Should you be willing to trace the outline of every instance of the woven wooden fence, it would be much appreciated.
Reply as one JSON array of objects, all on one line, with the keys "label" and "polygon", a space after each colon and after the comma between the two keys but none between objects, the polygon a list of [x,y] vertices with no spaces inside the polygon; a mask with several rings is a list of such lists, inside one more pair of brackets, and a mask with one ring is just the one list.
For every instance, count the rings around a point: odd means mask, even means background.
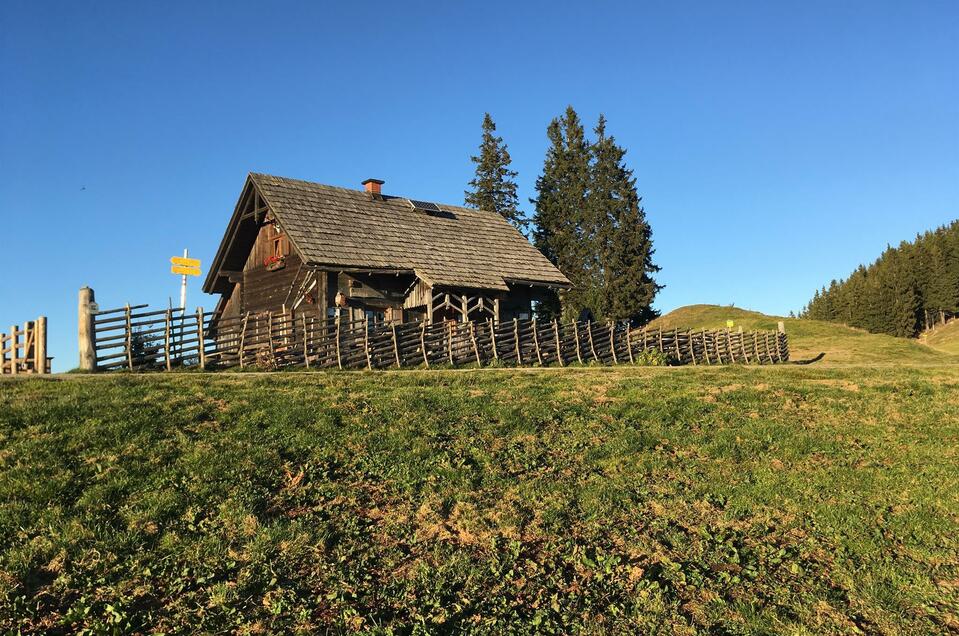
[{"label": "woven wooden fence", "polygon": [[27,321],[22,328],[18,325],[11,326],[9,334],[0,333],[0,375],[39,374],[46,374],[50,372],[52,358],[47,356],[47,318],[41,315],[36,321]]},{"label": "woven wooden fence", "polygon": [[630,329],[626,323],[565,322],[528,320],[382,324],[373,326],[367,320],[321,319],[292,314],[265,312],[218,320],[214,325],[201,309],[187,313],[179,309],[151,310],[141,305],[96,312],[92,330],[96,370],[169,370],[183,366],[205,369],[251,368],[274,369],[287,367],[369,369],[503,364],[517,366],[563,366],[571,364],[622,364],[638,362],[648,352],[659,352],[672,364],[720,365],[732,363],[771,364],[789,361],[788,342],[785,332]]}]

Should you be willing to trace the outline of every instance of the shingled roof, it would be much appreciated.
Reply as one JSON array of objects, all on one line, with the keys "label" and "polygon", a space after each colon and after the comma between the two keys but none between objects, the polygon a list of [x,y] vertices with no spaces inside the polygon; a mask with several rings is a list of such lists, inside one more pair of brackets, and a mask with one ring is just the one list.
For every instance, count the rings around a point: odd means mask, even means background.
[{"label": "shingled roof", "polygon": [[366,192],[251,172],[249,178],[276,217],[306,264],[324,268],[374,268],[410,270],[423,280],[435,286],[499,290],[508,290],[507,282],[566,287],[570,281],[498,213],[440,204],[440,214],[431,214],[412,208],[408,199],[388,196],[376,199]]}]

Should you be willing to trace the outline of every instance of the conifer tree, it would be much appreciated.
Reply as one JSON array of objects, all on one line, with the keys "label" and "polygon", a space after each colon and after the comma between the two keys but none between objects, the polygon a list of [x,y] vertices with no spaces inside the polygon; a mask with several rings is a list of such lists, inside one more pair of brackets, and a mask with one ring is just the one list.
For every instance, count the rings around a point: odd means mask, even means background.
[{"label": "conifer tree", "polygon": [[552,120],[546,131],[550,143],[544,163],[543,172],[536,180],[536,198],[530,201],[535,205],[533,241],[537,248],[567,276],[573,284],[571,289],[563,293],[561,302],[557,296],[539,304],[538,313],[543,317],[561,317],[565,320],[576,320],[584,310],[591,310],[589,300],[592,281],[590,263],[593,259],[594,251],[586,218],[586,201],[589,189],[589,149],[583,127],[574,109],[569,105],[563,116]]},{"label": "conifer tree", "polygon": [[501,137],[495,135],[496,126],[489,113],[485,113],[482,126],[482,138],[478,156],[471,156],[471,161],[476,164],[474,178],[468,183],[471,189],[464,192],[466,206],[496,212],[501,215],[521,231],[525,231],[529,222],[518,208],[517,186],[515,179],[518,173],[510,168],[511,158],[507,146]]},{"label": "conifer tree", "polygon": [[950,224],[919,235],[911,242],[903,242],[896,248],[888,246],[876,261],[867,267],[861,265],[845,280],[817,292],[803,311],[803,315],[810,318],[839,321],[874,332],[902,336],[914,336],[927,326],[927,317],[934,322],[939,316],[940,310],[949,313],[959,312],[959,220]]},{"label": "conifer tree", "polygon": [[626,167],[624,160],[626,151],[615,143],[614,137],[606,135],[606,119],[601,114],[594,132],[596,137],[591,147],[592,160],[590,186],[587,202],[587,219],[591,227],[591,241],[596,245],[593,261],[589,263],[592,278],[599,298],[593,302],[600,317],[616,320],[627,319],[636,324],[648,322],[657,315],[652,308],[653,299],[660,288],[651,275],[660,269],[652,263],[651,229],[646,220],[632,170]]}]

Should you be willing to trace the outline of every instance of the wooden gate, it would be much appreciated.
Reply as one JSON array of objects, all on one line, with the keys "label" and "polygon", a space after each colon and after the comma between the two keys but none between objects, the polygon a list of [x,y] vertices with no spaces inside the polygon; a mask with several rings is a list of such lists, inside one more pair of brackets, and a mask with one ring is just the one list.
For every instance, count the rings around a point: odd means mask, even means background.
[{"label": "wooden gate", "polygon": [[9,334],[0,333],[0,374],[5,375],[34,374],[46,374],[50,372],[50,363],[52,359],[47,356],[47,320],[45,316],[41,316],[35,321],[27,321],[22,328],[16,324],[12,326]]}]

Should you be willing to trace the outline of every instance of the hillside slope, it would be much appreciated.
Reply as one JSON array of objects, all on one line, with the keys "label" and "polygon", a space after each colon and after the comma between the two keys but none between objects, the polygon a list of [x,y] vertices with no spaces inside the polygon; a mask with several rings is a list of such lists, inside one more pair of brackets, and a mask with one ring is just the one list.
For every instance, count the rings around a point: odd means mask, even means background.
[{"label": "hillside slope", "polygon": [[950,354],[959,355],[959,319],[955,319],[944,326],[941,326],[925,333],[921,339],[922,342],[930,347]]},{"label": "hillside slope", "polygon": [[727,320],[733,320],[735,330],[742,326],[744,330],[776,330],[778,321],[783,321],[790,341],[791,358],[795,360],[812,358],[822,352],[826,353],[824,364],[875,364],[880,363],[913,364],[959,362],[959,357],[950,354],[959,352],[935,349],[913,340],[872,333],[838,324],[815,320],[777,317],[735,307],[712,305],[691,305],[674,310],[658,319],[649,326],[668,328],[720,329],[727,327]]}]

